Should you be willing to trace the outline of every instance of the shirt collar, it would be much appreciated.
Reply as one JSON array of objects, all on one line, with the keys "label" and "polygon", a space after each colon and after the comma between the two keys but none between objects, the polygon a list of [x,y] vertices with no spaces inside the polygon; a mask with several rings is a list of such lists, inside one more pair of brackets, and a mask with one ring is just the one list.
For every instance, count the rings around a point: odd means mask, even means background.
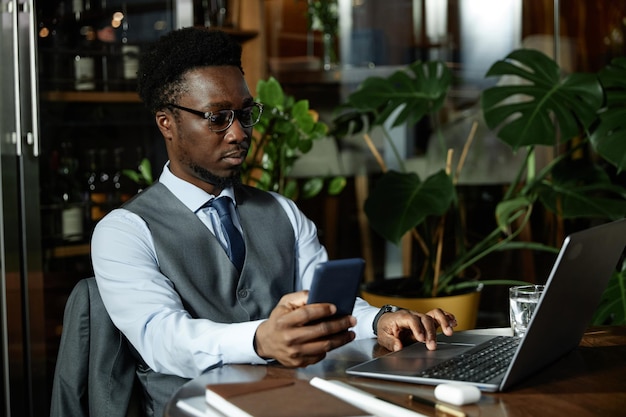
[{"label": "shirt collar", "polygon": [[208,201],[219,196],[229,196],[236,204],[233,187],[229,187],[223,190],[221,194],[217,196],[208,193],[196,186],[174,175],[169,168],[169,160],[165,165],[159,178],[159,182],[166,186],[182,203],[195,213]]}]

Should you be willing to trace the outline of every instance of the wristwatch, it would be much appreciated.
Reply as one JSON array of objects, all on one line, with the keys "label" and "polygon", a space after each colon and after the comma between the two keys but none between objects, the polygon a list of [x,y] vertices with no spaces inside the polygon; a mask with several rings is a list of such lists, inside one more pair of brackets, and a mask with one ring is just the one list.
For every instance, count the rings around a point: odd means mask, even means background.
[{"label": "wristwatch", "polygon": [[376,336],[377,334],[377,327],[379,319],[381,318],[383,314],[396,312],[403,309],[394,305],[388,304],[382,307],[376,315],[372,323],[373,331]]}]

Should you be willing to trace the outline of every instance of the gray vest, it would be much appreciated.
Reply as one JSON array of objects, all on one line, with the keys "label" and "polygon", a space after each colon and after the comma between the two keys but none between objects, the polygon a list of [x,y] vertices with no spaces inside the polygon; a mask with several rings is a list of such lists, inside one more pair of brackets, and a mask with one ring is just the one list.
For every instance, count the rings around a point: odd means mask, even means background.
[{"label": "gray vest", "polygon": [[[286,214],[278,202],[269,193],[247,186],[236,187],[235,194],[246,250],[246,257],[240,276],[217,239],[196,216],[162,184],[157,183],[143,191],[125,204],[124,208],[140,216],[147,224],[152,235],[161,272],[172,282],[186,309],[195,318],[204,318],[223,323],[233,323],[267,318],[282,296],[295,290],[296,275],[294,230]],[[173,388],[182,384],[184,379],[155,373],[140,363],[138,373],[146,394],[148,415],[160,415],[163,405],[174,392]]]},{"label": "gray vest", "polygon": [[195,318],[205,318],[224,323],[241,322],[266,318],[282,296],[295,290],[295,239],[292,225],[278,202],[269,194],[250,187],[237,187],[236,196],[246,249],[246,259],[240,276],[217,239],[191,211],[185,206],[162,184],[157,183],[127,203],[124,208],[137,214],[147,222],[153,238],[161,272],[171,280],[182,299],[187,311]]}]

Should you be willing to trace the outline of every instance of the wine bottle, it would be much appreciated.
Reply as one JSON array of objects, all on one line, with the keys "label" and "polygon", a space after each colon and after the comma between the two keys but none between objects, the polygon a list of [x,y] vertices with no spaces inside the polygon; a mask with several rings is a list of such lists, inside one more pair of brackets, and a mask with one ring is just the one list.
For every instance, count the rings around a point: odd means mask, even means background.
[{"label": "wine bottle", "polygon": [[126,44],[122,46],[123,71],[123,75],[126,85],[131,86],[137,78],[137,74],[138,70],[140,49],[138,45],[132,45]]},{"label": "wine bottle", "polygon": [[89,1],[77,0],[73,0],[73,12],[75,17],[77,34],[78,39],[76,53],[74,57],[74,88],[79,91],[96,89],[97,73],[101,68],[96,40],[96,30],[92,24],[86,16],[86,13],[90,11],[91,7]]},{"label": "wine bottle", "polygon": [[85,205],[80,190],[80,186],[77,179],[78,165],[78,161],[73,152],[72,142],[68,141],[61,142],[61,149],[57,167],[56,189],[57,199],[60,203],[60,213],[61,235],[62,239],[68,241],[79,241],[83,239],[84,235],[84,211]]},{"label": "wine bottle", "polygon": [[122,45],[121,50],[122,58],[124,86],[128,89],[133,89],[137,76],[140,50],[139,46],[132,43],[132,39],[129,39],[128,32],[130,28],[130,22],[126,5],[126,3],[123,3],[122,10],[123,10],[122,31],[121,41]]}]

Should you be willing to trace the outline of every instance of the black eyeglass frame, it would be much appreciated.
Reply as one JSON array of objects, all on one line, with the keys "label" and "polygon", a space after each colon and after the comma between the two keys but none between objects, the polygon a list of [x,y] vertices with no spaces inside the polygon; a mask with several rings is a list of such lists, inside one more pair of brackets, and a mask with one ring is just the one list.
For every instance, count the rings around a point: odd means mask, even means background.
[{"label": "black eyeglass frame", "polygon": [[[231,127],[236,117],[244,128],[248,128],[257,124],[260,120],[263,110],[263,104],[254,101],[251,105],[247,106],[243,109],[223,109],[216,112],[204,112],[182,106],[172,103],[168,103],[167,106],[182,110],[201,117],[208,121],[209,129],[215,133],[219,133],[225,131]],[[224,128],[216,129],[213,128],[210,118],[217,113],[225,111],[230,112],[229,122]],[[258,118],[250,124],[246,124],[241,120],[244,110],[251,108],[256,106],[259,110]]]}]

